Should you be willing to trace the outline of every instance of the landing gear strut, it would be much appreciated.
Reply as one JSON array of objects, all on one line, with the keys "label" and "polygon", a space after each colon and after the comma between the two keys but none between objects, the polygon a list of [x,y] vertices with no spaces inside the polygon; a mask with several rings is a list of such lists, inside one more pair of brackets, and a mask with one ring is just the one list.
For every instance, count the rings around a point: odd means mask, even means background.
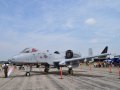
[{"label": "landing gear strut", "polygon": [[25,69],[26,71],[25,75],[28,76],[30,76],[30,72],[32,71],[32,65],[27,65]]},{"label": "landing gear strut", "polygon": [[45,66],[44,72],[48,73],[49,71],[49,64],[46,63]]}]

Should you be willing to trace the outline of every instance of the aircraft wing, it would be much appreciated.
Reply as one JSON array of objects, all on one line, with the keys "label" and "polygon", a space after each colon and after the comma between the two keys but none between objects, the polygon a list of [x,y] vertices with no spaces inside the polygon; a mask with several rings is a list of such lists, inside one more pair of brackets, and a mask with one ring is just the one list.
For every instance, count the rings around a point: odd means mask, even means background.
[{"label": "aircraft wing", "polygon": [[106,54],[102,54],[93,56],[86,57],[82,57],[69,59],[65,59],[60,62],[59,61],[59,65],[66,64],[64,63],[75,61],[79,61],[83,60],[87,59],[85,60],[94,58],[98,57],[102,57],[103,56],[112,55],[107,53]]}]

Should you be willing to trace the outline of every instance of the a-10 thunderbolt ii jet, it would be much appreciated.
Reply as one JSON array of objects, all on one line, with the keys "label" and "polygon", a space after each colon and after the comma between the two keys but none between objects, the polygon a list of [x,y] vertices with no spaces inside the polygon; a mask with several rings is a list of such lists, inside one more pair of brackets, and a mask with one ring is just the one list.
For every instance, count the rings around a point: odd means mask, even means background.
[{"label": "a-10 thunderbolt ii jet", "polygon": [[17,55],[12,57],[9,61],[14,64],[19,65],[44,65],[45,67],[44,72],[48,72],[50,68],[48,67],[52,66],[59,69],[59,68],[64,66],[68,67],[68,71],[70,75],[71,74],[73,73],[73,69],[71,68],[78,67],[80,62],[81,61],[88,60],[96,58],[102,58],[100,57],[104,58],[102,57],[106,58],[107,55],[111,55],[108,53],[107,54],[108,49],[107,45],[100,55],[96,55],[85,57],[81,57],[81,55],[79,54],[74,53],[72,50],[68,50],[64,53],[60,53],[59,51],[56,51],[53,53],[48,52],[50,51],[42,52],[34,48],[26,48]]}]

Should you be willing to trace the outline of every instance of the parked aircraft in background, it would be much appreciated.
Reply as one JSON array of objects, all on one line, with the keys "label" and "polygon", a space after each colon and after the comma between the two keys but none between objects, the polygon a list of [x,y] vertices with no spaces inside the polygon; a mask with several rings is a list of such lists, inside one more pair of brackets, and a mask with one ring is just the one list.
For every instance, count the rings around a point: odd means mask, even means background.
[{"label": "parked aircraft in background", "polygon": [[114,55],[114,58],[120,58],[120,55]]},{"label": "parked aircraft in background", "polygon": [[[99,61],[103,61],[109,58],[110,57],[104,56],[100,56],[102,57],[98,57],[94,58],[95,63],[96,62]],[[108,47],[106,45],[105,49],[100,53],[103,54],[108,52]]]},{"label": "parked aircraft in background", "polygon": [[80,61],[93,59],[96,58],[106,57],[107,56],[111,54],[107,53],[108,49],[108,47],[105,47],[105,48],[100,55],[96,55],[85,57],[81,57],[81,55],[73,52],[72,50],[68,50],[64,53],[58,52],[60,51],[56,51],[53,53],[49,52],[48,50],[45,52],[39,51],[38,49],[32,48],[26,48],[17,55],[11,58],[9,61],[14,64],[24,65],[28,64],[26,65],[30,64],[28,65],[44,65],[45,67],[44,72],[48,72],[49,71],[49,67],[51,66],[55,66],[54,67],[59,69],[59,68],[64,66],[68,67],[68,71],[70,75],[71,74],[73,73],[73,69],[71,68],[78,67],[80,62]]},{"label": "parked aircraft in background", "polygon": [[116,57],[114,58],[109,58],[104,61],[108,64],[111,64],[115,66],[120,66],[120,58]]}]

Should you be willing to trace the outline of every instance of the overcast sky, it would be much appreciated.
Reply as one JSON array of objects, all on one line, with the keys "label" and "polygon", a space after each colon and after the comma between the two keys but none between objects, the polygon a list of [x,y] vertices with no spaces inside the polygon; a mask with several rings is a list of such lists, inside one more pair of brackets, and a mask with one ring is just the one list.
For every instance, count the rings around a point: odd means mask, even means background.
[{"label": "overcast sky", "polygon": [[106,45],[109,46],[109,52],[120,54],[120,4],[120,0],[0,0],[0,60],[6,59],[10,57],[15,55],[27,47],[34,47],[42,51],[45,50],[55,51],[54,50],[64,51],[68,49],[72,49],[72,50],[81,52],[82,56],[87,56],[88,54],[88,48],[93,48],[93,54],[99,54],[101,51]]}]

